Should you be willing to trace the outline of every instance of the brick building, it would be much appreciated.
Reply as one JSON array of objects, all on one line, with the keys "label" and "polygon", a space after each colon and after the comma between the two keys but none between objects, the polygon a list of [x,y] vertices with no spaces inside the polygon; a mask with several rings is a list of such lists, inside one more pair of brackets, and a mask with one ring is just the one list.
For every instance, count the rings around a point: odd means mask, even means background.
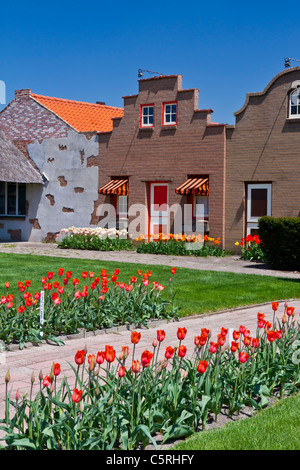
[{"label": "brick building", "polygon": [[299,182],[300,172],[300,67],[294,67],[278,73],[269,83],[262,92],[248,93],[243,107],[235,113],[237,123],[233,126],[227,126],[226,131],[227,137],[226,142],[227,152],[226,175],[226,210],[225,215],[226,225],[226,248],[234,249],[234,243],[248,234],[255,234],[257,230],[259,217],[266,215],[277,217],[285,216],[294,217],[300,217],[300,186]]},{"label": "brick building", "polygon": [[[195,229],[196,222],[203,222],[203,229],[214,237],[220,237],[224,244],[225,190],[225,144],[226,138],[225,125],[213,123],[211,118],[212,109],[198,109],[198,99],[199,91],[195,89],[182,89],[182,75],[170,75],[138,80],[139,89],[137,94],[124,97],[124,116],[113,118],[113,127],[111,131],[99,133],[99,196],[94,208],[94,223],[103,224],[113,218],[113,214],[108,214],[110,205],[115,205],[118,224],[128,217],[130,233],[134,232],[130,226],[137,226],[137,232],[146,235],[160,232],[167,233],[190,232]],[[108,204],[104,214],[104,204]]]},{"label": "brick building", "polygon": [[123,109],[107,106],[103,103],[87,103],[33,94],[29,89],[15,91],[15,98],[0,112],[0,128],[9,140],[15,144],[39,174],[43,184],[34,184],[27,182],[22,193],[24,200],[22,204],[27,209],[22,213],[8,213],[3,204],[0,214],[0,240],[30,240],[34,241],[53,240],[55,236],[62,228],[72,226],[88,226],[91,221],[91,216],[98,189],[98,175],[93,166],[95,160],[98,156],[98,132],[112,130],[112,117],[123,115]]}]

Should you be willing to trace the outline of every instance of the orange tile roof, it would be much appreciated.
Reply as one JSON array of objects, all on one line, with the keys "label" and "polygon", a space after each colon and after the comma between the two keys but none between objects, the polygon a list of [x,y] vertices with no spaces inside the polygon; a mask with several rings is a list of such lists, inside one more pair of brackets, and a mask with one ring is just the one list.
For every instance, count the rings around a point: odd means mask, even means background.
[{"label": "orange tile roof", "polygon": [[124,113],[123,108],[113,107],[104,105],[51,97],[31,93],[31,97],[61,118],[79,132],[110,132],[113,128],[113,123],[112,118],[117,117],[122,117]]}]

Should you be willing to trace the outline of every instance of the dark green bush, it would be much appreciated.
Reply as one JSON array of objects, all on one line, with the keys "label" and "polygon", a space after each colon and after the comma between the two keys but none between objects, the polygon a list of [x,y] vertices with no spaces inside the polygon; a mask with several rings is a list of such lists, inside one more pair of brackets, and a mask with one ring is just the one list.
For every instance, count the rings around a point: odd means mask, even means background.
[{"label": "dark green bush", "polygon": [[266,262],[270,264],[273,268],[281,270],[287,270],[300,271],[300,217],[283,217],[277,218],[266,216],[259,219],[259,237],[262,242],[261,247],[265,257]]}]

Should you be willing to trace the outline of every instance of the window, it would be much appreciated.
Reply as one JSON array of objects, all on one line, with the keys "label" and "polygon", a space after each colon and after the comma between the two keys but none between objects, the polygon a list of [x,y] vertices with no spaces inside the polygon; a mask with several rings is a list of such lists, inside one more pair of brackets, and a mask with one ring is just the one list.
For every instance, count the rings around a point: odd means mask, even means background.
[{"label": "window", "polygon": [[207,196],[198,195],[194,195],[193,213],[193,217],[197,218],[201,218],[208,219],[209,217],[209,197]]},{"label": "window", "polygon": [[163,125],[176,125],[177,123],[177,103],[173,102],[175,103],[164,103],[163,108]]},{"label": "window", "polygon": [[118,197],[117,195],[117,228],[121,230],[122,229],[128,228],[128,196],[119,195]]},{"label": "window", "polygon": [[128,197],[126,196],[118,196],[117,207],[117,215],[120,217],[126,217],[127,219],[128,211]]},{"label": "window", "polygon": [[143,127],[153,127],[154,123],[154,106],[152,105],[146,105],[148,106],[143,105],[142,107],[141,105],[141,115],[140,126]]},{"label": "window", "polygon": [[26,183],[20,183],[0,182],[0,215],[15,216],[26,216]]},{"label": "window", "polygon": [[290,93],[289,102],[290,103],[289,110],[289,117],[300,118],[300,88],[297,88],[297,89]]}]

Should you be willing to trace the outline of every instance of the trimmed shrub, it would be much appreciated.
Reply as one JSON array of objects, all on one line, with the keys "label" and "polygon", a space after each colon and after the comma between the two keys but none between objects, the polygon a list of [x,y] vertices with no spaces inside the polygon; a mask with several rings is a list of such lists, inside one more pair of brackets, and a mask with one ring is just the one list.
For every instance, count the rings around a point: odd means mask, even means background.
[{"label": "trimmed shrub", "polygon": [[300,270],[300,217],[281,217],[277,218],[266,216],[259,219],[258,223],[259,227],[259,236],[262,242],[261,246],[266,260],[273,268],[281,270]]}]

